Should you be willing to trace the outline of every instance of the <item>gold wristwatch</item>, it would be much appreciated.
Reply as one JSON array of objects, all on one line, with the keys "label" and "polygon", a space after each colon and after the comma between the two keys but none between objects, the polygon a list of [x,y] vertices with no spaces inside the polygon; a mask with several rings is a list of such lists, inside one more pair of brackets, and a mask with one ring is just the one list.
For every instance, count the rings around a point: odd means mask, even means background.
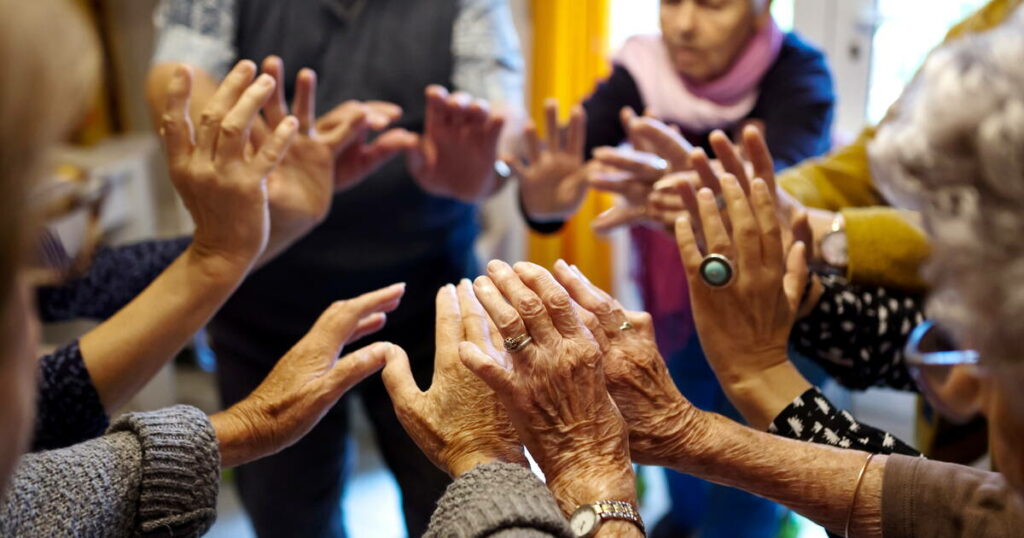
[{"label": "gold wristwatch", "polygon": [[639,514],[633,505],[629,502],[610,500],[606,500],[579,506],[570,517],[570,526],[576,538],[590,538],[596,534],[605,521],[612,519],[628,521],[634,524],[646,535],[644,524]]}]

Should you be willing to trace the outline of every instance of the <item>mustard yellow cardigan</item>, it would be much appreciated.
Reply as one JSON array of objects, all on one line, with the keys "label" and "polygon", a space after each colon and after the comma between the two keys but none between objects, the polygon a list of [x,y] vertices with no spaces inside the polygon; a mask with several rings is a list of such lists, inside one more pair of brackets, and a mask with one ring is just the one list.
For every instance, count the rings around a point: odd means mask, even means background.
[{"label": "mustard yellow cardigan", "polygon": [[[809,207],[841,212],[845,218],[850,260],[847,276],[854,282],[922,291],[926,286],[919,274],[920,267],[929,255],[929,243],[915,217],[902,210],[890,207],[874,187],[867,156],[867,146],[875,135],[876,127],[867,127],[861,132],[856,141],[821,158],[807,161],[780,173],[779,183],[788,192]],[[943,42],[947,43],[967,34],[986,31],[1003,23],[1024,0],[991,0],[986,5],[951,29]]]}]

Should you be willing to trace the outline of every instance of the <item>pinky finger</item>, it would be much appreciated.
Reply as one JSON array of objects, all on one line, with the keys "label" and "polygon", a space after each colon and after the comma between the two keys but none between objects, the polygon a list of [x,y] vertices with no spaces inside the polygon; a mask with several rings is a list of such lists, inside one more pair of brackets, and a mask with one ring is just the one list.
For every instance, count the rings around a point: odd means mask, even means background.
[{"label": "pinky finger", "polygon": [[272,172],[283,158],[298,133],[299,121],[293,116],[289,116],[282,121],[278,125],[269,141],[261,147],[252,163],[253,168],[264,177]]}]

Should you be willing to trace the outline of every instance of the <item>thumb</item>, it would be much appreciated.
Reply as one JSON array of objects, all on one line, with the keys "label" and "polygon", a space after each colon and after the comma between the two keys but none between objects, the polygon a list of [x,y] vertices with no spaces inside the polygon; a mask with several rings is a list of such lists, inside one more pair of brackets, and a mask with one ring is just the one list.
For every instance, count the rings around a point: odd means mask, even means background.
[{"label": "thumb", "polygon": [[326,375],[330,393],[334,399],[338,399],[352,387],[379,370],[384,366],[386,359],[387,347],[396,347],[387,343],[376,343],[342,357]]},{"label": "thumb", "polygon": [[786,263],[786,271],[783,281],[783,287],[791,312],[796,313],[800,308],[807,286],[806,286],[809,276],[809,272],[805,255],[806,247],[802,241],[797,241],[791,248],[788,255]]},{"label": "thumb", "polygon": [[476,344],[469,342],[462,342],[459,347],[459,355],[463,365],[490,387],[496,393],[500,394],[506,390],[511,382],[511,374],[492,358],[481,350]]},{"label": "thumb", "polygon": [[385,343],[381,345],[381,352],[386,364],[382,373],[383,383],[395,406],[407,406],[422,394],[411,372],[408,357],[403,349],[393,344]]}]

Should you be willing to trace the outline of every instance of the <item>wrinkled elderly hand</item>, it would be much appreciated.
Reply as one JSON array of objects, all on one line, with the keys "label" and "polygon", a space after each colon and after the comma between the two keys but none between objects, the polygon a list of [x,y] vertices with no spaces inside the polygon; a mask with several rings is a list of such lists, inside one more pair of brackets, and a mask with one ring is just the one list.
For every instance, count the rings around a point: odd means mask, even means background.
[{"label": "wrinkled elderly hand", "polygon": [[494,168],[499,140],[504,123],[504,117],[490,110],[488,103],[460,92],[451,95],[441,86],[431,86],[426,90],[427,108],[423,135],[409,134],[406,151],[410,173],[421,188],[430,194],[452,198],[469,203],[478,203],[497,189],[498,181]]},{"label": "wrinkled elderly hand", "polygon": [[396,413],[404,428],[432,462],[455,478],[483,463],[502,461],[528,466],[521,444],[505,412],[493,391],[463,365],[459,356],[459,344],[467,342],[484,349],[494,349],[501,341],[475,296],[468,280],[464,280],[457,288],[448,284],[438,292],[436,302],[436,349],[434,374],[430,388],[424,392],[418,388],[411,372],[406,354],[396,346],[389,346],[383,380],[394,405]]},{"label": "wrinkled elderly hand", "polygon": [[323,313],[309,332],[281,358],[265,379],[249,396],[228,409],[210,417],[219,441],[223,468],[240,465],[275,453],[293,444],[310,431],[347,390],[384,366],[389,344],[379,343],[368,346],[339,359],[339,355],[344,346],[381,329],[386,321],[386,314],[397,307],[405,290],[405,284],[397,284],[352,299],[334,303]]},{"label": "wrinkled elderly hand", "polygon": [[283,119],[255,155],[247,158],[246,151],[252,129],[261,108],[274,91],[275,82],[272,76],[262,75],[253,83],[256,67],[251,61],[241,61],[229,73],[203,112],[201,122],[194,136],[189,110],[193,76],[189,67],[178,66],[168,88],[167,106],[161,122],[161,131],[166,150],[171,179],[196,225],[192,249],[204,258],[218,258],[248,270],[267,245],[270,222],[268,215],[267,178],[284,156],[297,133],[298,121],[291,117]]},{"label": "wrinkled elderly hand", "polygon": [[593,284],[577,269],[560,260],[555,264],[553,274],[587,315],[585,321],[604,351],[603,365],[609,391],[629,426],[630,450],[633,460],[641,464],[666,465],[679,458],[674,447],[703,433],[702,413],[691,405],[675,386],[657,346],[651,316],[645,312],[626,311],[619,302]]},{"label": "wrinkled elderly hand", "polygon": [[526,161],[509,156],[503,158],[519,179],[523,206],[530,218],[536,221],[550,221],[565,220],[577,211],[587,192],[587,185],[584,167],[584,154],[586,139],[586,114],[582,106],[574,106],[567,125],[560,125],[558,121],[558,100],[550,99],[545,104],[547,143],[543,144],[539,139],[535,125],[529,123],[524,131],[525,145],[528,153]]},{"label": "wrinkled elderly hand", "polygon": [[565,513],[569,514],[579,505],[600,500],[636,501],[634,477],[629,458],[628,433],[622,417],[607,392],[599,345],[580,318],[568,294],[547,271],[533,264],[519,263],[514,270],[502,261],[492,261],[488,266],[489,277],[479,277],[474,286],[475,293],[504,339],[529,335],[533,340],[514,352],[487,350],[468,342],[460,345],[460,355],[465,365],[488,384],[497,394],[520,437],[546,476],[549,487]]},{"label": "wrinkled elderly hand", "polygon": [[703,187],[696,196],[690,214],[700,217],[706,253],[718,254],[730,259],[734,269],[732,281],[724,287],[712,287],[703,280],[700,273],[704,254],[698,244],[697,232],[689,217],[680,218],[676,228],[677,239],[689,286],[694,319],[705,355],[734,404],[756,427],[765,427],[775,418],[764,411],[775,406],[754,406],[743,397],[757,388],[774,369],[791,369],[787,354],[787,342],[798,311],[808,276],[803,242],[797,242],[786,252],[773,196],[766,182],[758,178],[751,183],[749,201],[737,179],[730,174],[719,178],[732,230],[727,230],[711,190]]},{"label": "wrinkled elderly hand", "polygon": [[[299,121],[299,134],[279,165],[270,176],[268,182],[271,222],[270,252],[276,253],[307,233],[326,217],[334,195],[356,185],[387,158],[401,152],[401,147],[393,147],[388,151],[375,151],[373,159],[361,160],[364,140],[369,132],[382,130],[401,115],[401,108],[387,103],[366,103],[350,101],[340,105],[320,119],[316,120],[316,73],[309,69],[302,69],[297,75],[292,110]],[[289,109],[284,97],[284,67],[280,58],[271,55],[263,61],[263,72],[275,78],[277,90],[264,108],[265,123],[273,130],[288,117]],[[254,150],[258,151],[263,142],[263,129],[257,128],[254,132]]]}]

